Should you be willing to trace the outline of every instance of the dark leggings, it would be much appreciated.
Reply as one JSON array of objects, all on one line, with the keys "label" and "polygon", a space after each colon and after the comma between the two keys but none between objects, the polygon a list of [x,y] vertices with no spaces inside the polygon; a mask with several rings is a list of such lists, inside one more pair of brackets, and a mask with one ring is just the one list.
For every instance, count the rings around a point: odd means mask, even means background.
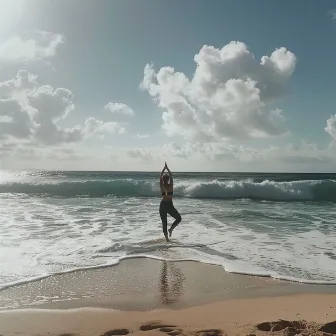
[{"label": "dark leggings", "polygon": [[175,218],[175,220],[170,229],[171,233],[181,221],[182,220],[181,216],[177,210],[175,208],[172,201],[166,200],[162,200],[160,204],[160,209],[159,209],[162,222],[162,224],[163,232],[166,238],[168,237],[167,226],[167,214],[168,214],[174,218]]}]

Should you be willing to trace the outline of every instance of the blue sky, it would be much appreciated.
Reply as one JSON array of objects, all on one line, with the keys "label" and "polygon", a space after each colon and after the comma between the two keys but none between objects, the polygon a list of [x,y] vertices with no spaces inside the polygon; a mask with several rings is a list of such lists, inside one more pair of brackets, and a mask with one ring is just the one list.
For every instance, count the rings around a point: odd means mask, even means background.
[{"label": "blue sky", "polygon": [[[1,164],[2,168],[90,169],[157,170],[165,159],[177,170],[333,171],[335,158],[336,121],[330,118],[335,112],[335,98],[336,21],[333,16],[336,6],[334,1],[241,1],[198,0],[170,1],[156,0],[82,1],[13,1],[13,6],[2,0],[0,6],[7,15],[6,26],[0,26],[0,81],[8,85],[22,69],[37,79],[33,89],[24,90],[27,97],[20,96],[21,113],[26,113],[31,120],[24,136],[16,129],[9,131],[8,119],[0,122]],[[218,56],[222,47],[239,48],[230,41],[241,41],[249,52],[248,60],[235,58],[233,65],[217,61],[214,72],[205,74],[208,65],[201,66],[199,78],[193,78],[196,68],[194,57],[206,46],[215,47]],[[158,84],[156,76],[145,89],[140,89],[146,64],[152,64],[155,76],[171,67],[177,72],[183,73],[190,82],[176,94],[178,83],[165,83]],[[256,67],[263,56],[270,57],[278,48],[286,48],[284,53],[275,58],[286,57],[290,70],[279,73],[273,69],[268,72],[267,67],[251,68],[245,63],[254,59]],[[63,96],[53,96],[50,90],[42,95],[38,88],[45,85],[69,90],[68,107],[59,103]],[[194,115],[180,125],[178,115],[185,112],[186,105],[177,111],[176,104],[186,100]],[[15,86],[11,93],[1,97],[3,105],[14,97],[25,88]],[[271,110],[282,109],[282,127],[274,117]],[[243,96],[250,79],[256,82],[250,96]],[[229,103],[223,86],[235,96],[236,101]],[[241,101],[249,101],[255,92],[259,92],[255,105]],[[217,84],[213,94],[208,94],[206,85]],[[62,109],[52,116],[50,103]],[[272,97],[260,88],[273,87]],[[103,110],[110,101],[115,111]],[[124,114],[126,106],[133,110],[133,115]],[[9,116],[8,108],[4,108],[1,116]],[[207,76],[207,83],[198,80]],[[329,119],[328,132],[324,130]],[[218,78],[226,78],[218,83]]]}]

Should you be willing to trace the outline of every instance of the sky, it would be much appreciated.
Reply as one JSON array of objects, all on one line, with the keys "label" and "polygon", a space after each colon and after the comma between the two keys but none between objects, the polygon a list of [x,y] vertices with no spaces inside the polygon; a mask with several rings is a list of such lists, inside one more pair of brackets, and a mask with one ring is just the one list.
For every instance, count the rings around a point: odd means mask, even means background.
[{"label": "sky", "polygon": [[298,0],[294,1],[240,0],[98,0],[0,0],[0,169],[103,170],[152,171],[161,170],[166,160],[172,171],[267,172],[335,172],[336,154],[336,1]]}]

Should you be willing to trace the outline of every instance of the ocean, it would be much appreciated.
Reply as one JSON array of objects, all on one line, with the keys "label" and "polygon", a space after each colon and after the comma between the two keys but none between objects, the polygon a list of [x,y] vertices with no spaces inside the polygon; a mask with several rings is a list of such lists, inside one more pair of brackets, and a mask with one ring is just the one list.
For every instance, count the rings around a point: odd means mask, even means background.
[{"label": "ocean", "polygon": [[[292,281],[317,284],[336,284],[336,174],[201,173],[174,173],[174,205],[182,215],[182,222],[176,229],[169,244],[165,243],[158,210],[160,201],[159,173],[131,172],[91,172],[1,171],[0,176],[0,289],[54,274],[68,272],[73,270],[117,264],[121,259],[145,256],[152,258],[168,260],[193,260],[222,266],[229,272],[264,276]],[[168,218],[170,225],[174,219]]]}]

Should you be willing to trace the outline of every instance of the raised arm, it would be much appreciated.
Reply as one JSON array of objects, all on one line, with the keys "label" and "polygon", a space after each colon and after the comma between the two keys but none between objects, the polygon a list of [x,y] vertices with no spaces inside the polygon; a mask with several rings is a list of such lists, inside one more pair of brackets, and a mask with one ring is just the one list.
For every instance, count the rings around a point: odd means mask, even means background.
[{"label": "raised arm", "polygon": [[165,165],[160,175],[160,186],[164,185],[163,184],[163,182],[162,177],[166,168],[166,165]]},{"label": "raised arm", "polygon": [[165,167],[167,170],[169,175],[170,183],[172,186],[173,184],[173,177],[171,172],[166,163]]}]

